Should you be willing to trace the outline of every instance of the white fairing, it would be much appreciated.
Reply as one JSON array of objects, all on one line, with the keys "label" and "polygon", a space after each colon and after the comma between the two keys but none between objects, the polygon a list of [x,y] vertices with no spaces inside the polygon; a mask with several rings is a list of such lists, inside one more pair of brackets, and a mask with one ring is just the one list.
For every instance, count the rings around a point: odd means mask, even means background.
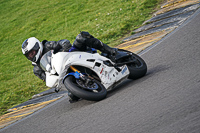
[{"label": "white fairing", "polygon": [[46,86],[51,87],[55,87],[56,86],[58,82],[59,76],[54,75],[48,72],[46,72]]},{"label": "white fairing", "polygon": [[46,75],[46,85],[50,87],[54,87],[57,85],[58,79],[61,77],[51,74],[52,71],[53,74],[53,71],[57,72],[58,75],[60,75],[67,65],[69,66],[74,65],[83,66],[92,69],[98,75],[101,80],[101,82],[105,87],[106,89],[111,88],[114,84],[122,79],[127,77],[129,75],[129,71],[126,65],[120,67],[121,71],[119,73],[114,67],[110,67],[104,64],[103,61],[107,61],[109,60],[111,62],[108,58],[101,56],[97,53],[93,54],[79,51],[80,52],[61,52],[52,55],[51,66],[52,64],[52,69],[51,72],[49,72],[45,72],[49,74]]}]

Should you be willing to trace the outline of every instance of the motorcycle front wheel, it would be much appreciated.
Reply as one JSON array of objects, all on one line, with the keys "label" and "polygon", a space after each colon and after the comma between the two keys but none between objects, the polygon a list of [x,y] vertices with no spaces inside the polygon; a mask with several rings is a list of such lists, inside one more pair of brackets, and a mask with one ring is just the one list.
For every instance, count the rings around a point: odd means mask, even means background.
[{"label": "motorcycle front wheel", "polygon": [[81,84],[78,80],[77,82],[78,78],[77,80],[74,76],[69,76],[65,78],[64,83],[65,86],[67,90],[77,97],[87,100],[94,101],[99,101],[105,98],[107,94],[107,91],[105,87],[98,81],[94,79],[91,81],[94,83],[92,83],[94,87],[94,89],[91,87],[90,89],[86,89],[79,84]]}]

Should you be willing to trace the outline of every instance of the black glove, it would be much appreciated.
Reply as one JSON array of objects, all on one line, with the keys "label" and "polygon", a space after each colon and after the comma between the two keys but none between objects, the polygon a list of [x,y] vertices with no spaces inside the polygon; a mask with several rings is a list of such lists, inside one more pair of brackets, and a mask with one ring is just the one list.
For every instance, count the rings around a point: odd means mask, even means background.
[{"label": "black glove", "polygon": [[88,32],[83,31],[80,33],[83,38],[95,38],[93,36],[88,33],[90,32]]},{"label": "black glove", "polygon": [[66,52],[70,51],[69,50],[72,46],[69,40],[65,39],[58,41],[58,44],[62,47],[62,51]]},{"label": "black glove", "polygon": [[54,49],[53,54],[55,54],[60,51],[60,49],[63,47],[59,45],[57,45]]}]

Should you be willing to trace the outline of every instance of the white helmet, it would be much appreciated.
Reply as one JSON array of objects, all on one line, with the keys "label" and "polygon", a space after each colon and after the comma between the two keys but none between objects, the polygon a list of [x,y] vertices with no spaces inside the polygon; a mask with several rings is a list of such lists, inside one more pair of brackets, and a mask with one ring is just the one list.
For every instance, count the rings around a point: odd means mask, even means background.
[{"label": "white helmet", "polygon": [[27,59],[33,62],[37,62],[40,57],[41,57],[43,49],[43,45],[41,43],[37,38],[33,37],[27,39],[23,42],[22,47],[22,52],[26,57]]}]

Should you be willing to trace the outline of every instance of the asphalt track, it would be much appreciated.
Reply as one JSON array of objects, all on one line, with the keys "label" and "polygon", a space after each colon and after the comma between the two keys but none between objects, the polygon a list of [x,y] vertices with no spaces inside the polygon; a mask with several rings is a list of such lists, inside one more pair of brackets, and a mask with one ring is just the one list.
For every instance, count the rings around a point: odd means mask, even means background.
[{"label": "asphalt track", "polygon": [[63,98],[35,113],[1,130],[2,133],[166,133],[200,133],[200,35],[200,13],[191,19],[191,20],[168,35],[164,40],[157,43],[155,47],[151,48],[141,55],[143,59],[147,62],[148,68],[148,72],[146,76],[140,79],[134,81],[128,80],[118,87],[113,91],[108,93],[108,97],[106,99],[99,102],[92,102],[83,100],[76,103],[70,104],[66,97]]}]

